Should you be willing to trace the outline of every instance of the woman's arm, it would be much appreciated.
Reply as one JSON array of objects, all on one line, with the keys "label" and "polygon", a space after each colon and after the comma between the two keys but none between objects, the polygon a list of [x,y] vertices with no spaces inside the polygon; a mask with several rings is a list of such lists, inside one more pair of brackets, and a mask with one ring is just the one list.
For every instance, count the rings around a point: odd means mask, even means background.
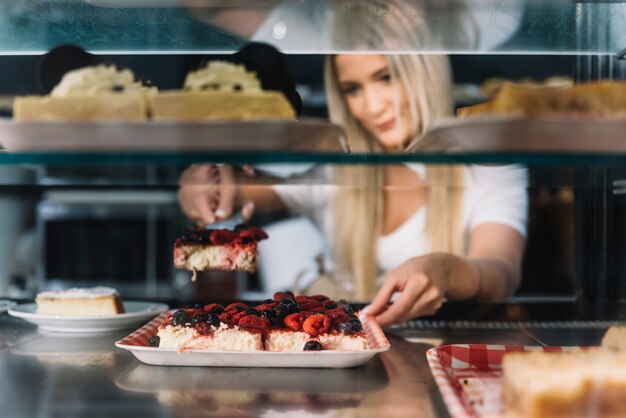
[{"label": "woman's arm", "polygon": [[[422,315],[433,315],[440,307],[444,300],[466,300],[493,301],[502,300],[513,294],[519,284],[522,258],[524,246],[524,238],[514,229],[504,225],[495,223],[486,223],[477,226],[471,233],[468,257],[460,257],[445,253],[435,253],[420,257],[412,258],[388,274],[382,287],[372,302],[368,312],[376,317],[378,322],[383,326],[404,321]],[[401,293],[392,305],[387,305],[395,292]]]},{"label": "woman's arm", "polygon": [[459,258],[458,263],[453,263],[454,268],[451,272],[451,282],[446,297],[450,300],[460,300],[475,299],[481,301],[495,301],[502,300],[512,295],[518,287],[521,279],[521,266],[524,249],[525,241],[518,231],[505,225],[494,223],[485,223],[477,226],[471,233],[468,258]]}]

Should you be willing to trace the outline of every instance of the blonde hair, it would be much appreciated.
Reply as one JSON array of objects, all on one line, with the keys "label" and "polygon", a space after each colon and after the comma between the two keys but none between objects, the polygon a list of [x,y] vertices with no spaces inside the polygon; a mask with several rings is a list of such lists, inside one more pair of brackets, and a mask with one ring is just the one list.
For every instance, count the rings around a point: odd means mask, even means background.
[{"label": "blonde hair", "polygon": [[[334,257],[340,271],[351,274],[355,298],[363,300],[374,296],[376,289],[376,279],[379,274],[376,253],[376,245],[381,229],[383,214],[383,194],[384,178],[382,165],[360,165],[336,167],[333,172],[334,180],[340,187],[334,199],[333,216],[335,238],[332,247]],[[437,120],[451,114],[452,108],[450,87],[451,77],[447,57],[440,55],[402,55],[386,55],[392,79],[403,89],[408,99],[410,116],[413,123],[413,135],[418,136],[427,129]],[[437,209],[427,211],[426,229],[431,251],[451,252],[460,255],[465,253],[465,239],[461,218],[462,212],[463,166],[429,165],[427,169],[428,190],[426,207]],[[339,88],[334,60],[333,56],[327,58],[325,66],[325,85],[331,121],[344,127],[352,152],[384,152],[383,148],[372,134],[367,131],[351,114],[345,99]]]}]

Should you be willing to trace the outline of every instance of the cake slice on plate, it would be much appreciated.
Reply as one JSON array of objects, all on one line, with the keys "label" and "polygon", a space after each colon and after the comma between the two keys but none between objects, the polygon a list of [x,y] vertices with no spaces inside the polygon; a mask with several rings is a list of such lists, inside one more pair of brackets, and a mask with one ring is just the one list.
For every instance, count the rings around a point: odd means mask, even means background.
[{"label": "cake slice on plate", "polygon": [[121,297],[117,290],[109,287],[96,287],[92,288],[75,288],[59,291],[49,291],[38,293],[35,300],[37,305],[37,313],[47,315],[72,316],[90,316],[113,315],[125,312]]},{"label": "cake slice on plate", "polygon": [[174,250],[174,264],[176,268],[185,269],[192,271],[195,279],[195,272],[209,270],[241,271],[252,272],[256,271],[258,254],[257,247],[259,241],[268,238],[267,234],[261,229],[257,227],[238,225],[235,230],[221,229],[214,230],[210,229],[193,229],[184,234],[176,240]]}]

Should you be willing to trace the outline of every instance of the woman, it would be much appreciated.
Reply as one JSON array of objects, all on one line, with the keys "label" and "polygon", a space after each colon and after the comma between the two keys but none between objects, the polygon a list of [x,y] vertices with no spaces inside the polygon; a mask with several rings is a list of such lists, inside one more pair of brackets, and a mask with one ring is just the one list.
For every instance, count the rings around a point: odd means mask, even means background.
[{"label": "woman", "polygon": [[[388,166],[376,165],[337,166],[317,169],[336,186],[318,185],[281,186],[248,188],[234,185],[231,170],[204,166],[196,167],[185,174],[179,194],[181,205],[186,214],[201,224],[214,223],[216,215],[229,216],[237,202],[244,202],[257,208],[277,208],[295,210],[308,215],[325,234],[333,250],[337,271],[348,273],[351,278],[351,289],[357,300],[374,297],[369,310],[383,326],[436,312],[444,300],[501,300],[512,294],[519,284],[525,232],[527,199],[525,191],[526,174],[523,169],[498,166],[425,166],[421,164],[401,164]],[[430,55],[336,55],[328,59],[326,69],[326,88],[332,121],[345,127],[353,152],[398,152],[437,120],[451,114],[449,66],[446,57]],[[207,182],[205,186],[184,185],[190,182]],[[396,291],[401,294],[388,306]],[[381,272],[386,274],[382,283],[378,279]]]}]

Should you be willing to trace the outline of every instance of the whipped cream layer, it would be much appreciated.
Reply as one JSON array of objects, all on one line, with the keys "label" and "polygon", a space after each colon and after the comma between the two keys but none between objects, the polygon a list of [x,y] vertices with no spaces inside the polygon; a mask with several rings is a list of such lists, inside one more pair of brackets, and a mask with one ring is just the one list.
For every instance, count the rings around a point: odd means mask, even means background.
[{"label": "whipped cream layer", "polygon": [[49,291],[41,292],[36,295],[36,299],[49,298],[63,299],[84,298],[97,298],[113,296],[118,296],[119,294],[116,289],[108,287],[95,287],[91,288],[74,288],[58,291]]},{"label": "whipped cream layer", "polygon": [[188,327],[167,325],[159,328],[158,335],[160,338],[159,348],[174,348],[179,351],[188,350],[208,350],[212,349],[240,351],[256,351],[263,350],[262,338],[260,334],[246,331],[236,326],[233,329],[222,323],[219,327],[212,326],[210,335],[203,335],[193,328]]},{"label": "whipped cream layer", "polygon": [[187,76],[184,85],[185,90],[196,92],[207,91],[233,92],[256,93],[260,93],[263,91],[255,72],[247,71],[244,65],[240,65],[222,61],[211,61],[204,67],[198,70],[190,72]]},{"label": "whipped cream layer", "polygon": [[252,267],[256,262],[256,247],[249,244],[244,248],[240,248],[221,246],[204,247],[200,246],[191,246],[175,249],[175,266],[180,268],[183,267],[190,270],[203,271],[210,268],[217,269],[245,268]]},{"label": "whipped cream layer", "polygon": [[119,94],[138,93],[151,95],[156,93],[156,88],[144,86],[141,82],[136,81],[133,72],[127,69],[120,70],[112,65],[101,65],[82,68],[66,73],[59,84],[53,89],[50,95],[55,98],[79,97],[84,96],[96,96],[114,94]]},{"label": "whipped cream layer", "polygon": [[266,337],[266,347],[268,351],[302,351],[304,346],[307,342],[315,339],[308,334],[303,332],[276,330],[270,330]]},{"label": "whipped cream layer", "polygon": [[279,329],[269,331],[266,335],[266,349],[269,351],[302,351],[305,344],[310,341],[319,341],[326,350],[344,350],[349,351],[360,350],[364,350],[368,348],[366,339],[363,335],[355,334],[351,335],[339,334],[323,334],[317,337],[313,337],[305,332],[291,331]]}]

